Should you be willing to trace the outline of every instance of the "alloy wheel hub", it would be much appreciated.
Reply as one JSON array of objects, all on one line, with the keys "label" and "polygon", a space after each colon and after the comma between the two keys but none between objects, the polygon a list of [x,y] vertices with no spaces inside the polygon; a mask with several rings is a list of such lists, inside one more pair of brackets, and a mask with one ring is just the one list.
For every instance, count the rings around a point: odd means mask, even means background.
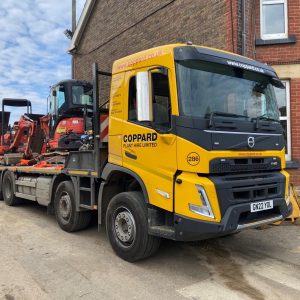
[{"label": "alloy wheel hub", "polygon": [[66,220],[70,218],[69,217],[71,213],[71,200],[69,195],[67,194],[63,194],[60,200],[60,210],[62,218]]},{"label": "alloy wheel hub", "polygon": [[132,214],[128,211],[122,211],[117,214],[115,220],[115,231],[117,236],[120,241],[127,243],[129,243],[133,241],[135,233],[135,223]]}]

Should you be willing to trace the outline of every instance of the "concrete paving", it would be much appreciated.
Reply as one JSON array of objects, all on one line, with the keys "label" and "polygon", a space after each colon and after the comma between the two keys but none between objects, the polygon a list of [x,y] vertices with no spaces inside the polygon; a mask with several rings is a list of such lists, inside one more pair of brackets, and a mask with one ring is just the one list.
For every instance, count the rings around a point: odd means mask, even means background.
[{"label": "concrete paving", "polygon": [[1,200],[0,205],[0,299],[12,300],[17,299],[170,299],[257,299],[300,299],[300,226],[287,224],[280,226],[271,226],[263,230],[249,230],[233,236],[197,243],[184,243],[165,241],[156,256],[147,260],[133,264],[123,261],[114,254],[103,230],[98,233],[96,224],[86,230],[71,234],[62,231],[57,225],[54,216],[46,215],[46,209],[32,203],[27,203],[19,207],[7,207]]}]

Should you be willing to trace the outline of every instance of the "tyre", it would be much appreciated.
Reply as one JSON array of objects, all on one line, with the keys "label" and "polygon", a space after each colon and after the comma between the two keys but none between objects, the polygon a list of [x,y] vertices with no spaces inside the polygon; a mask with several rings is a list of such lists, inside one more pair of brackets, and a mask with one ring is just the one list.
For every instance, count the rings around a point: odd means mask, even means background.
[{"label": "tyre", "polygon": [[142,193],[134,191],[132,192],[125,192],[115,195],[109,203],[106,213],[106,229],[109,240],[113,249],[118,256],[127,261],[134,262],[148,257],[155,253],[158,249],[160,244],[160,238],[148,234],[148,229],[147,208]]},{"label": "tyre", "polygon": [[77,231],[86,228],[90,224],[91,218],[91,211],[84,211],[80,212],[76,211],[76,207],[74,186],[71,181],[62,181],[58,186],[55,195],[54,204],[55,216],[57,221],[59,225],[64,231],[71,232]]},{"label": "tyre", "polygon": [[8,171],[4,173],[2,184],[2,189],[3,199],[7,206],[14,206],[19,204],[23,201],[21,199],[15,196],[14,191],[14,175],[12,172]]}]

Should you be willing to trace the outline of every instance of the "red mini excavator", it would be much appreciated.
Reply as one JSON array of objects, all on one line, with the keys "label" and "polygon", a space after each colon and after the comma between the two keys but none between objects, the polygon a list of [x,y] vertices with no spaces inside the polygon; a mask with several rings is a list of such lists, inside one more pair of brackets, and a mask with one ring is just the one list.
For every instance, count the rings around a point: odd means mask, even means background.
[{"label": "red mini excavator", "polygon": [[[1,135],[0,156],[8,157],[16,164],[20,163],[21,159],[25,159],[24,163],[31,160],[38,155],[47,152],[53,152],[57,151],[64,152],[82,150],[88,150],[93,148],[93,139],[91,138],[93,130],[93,87],[91,83],[86,81],[72,80],[65,80],[56,84],[51,87],[49,111],[48,115],[32,114],[31,101],[24,99],[3,99],[2,103],[1,126]],[[19,121],[14,123],[12,128],[8,127],[9,113],[4,111],[4,106],[14,106],[16,107],[27,106],[27,113],[21,116]],[[101,109],[102,113],[99,121],[101,130],[101,140],[107,142],[107,129],[108,125],[107,118],[107,110]]]},{"label": "red mini excavator", "polygon": [[[26,99],[16,99],[6,98],[2,100],[1,127],[1,138],[0,155],[3,155],[7,153],[18,153],[23,154],[23,158],[31,158],[33,152],[41,153],[41,149],[43,142],[43,133],[40,127],[40,123],[39,119],[43,116],[36,114],[32,114],[32,106],[30,101]],[[8,125],[10,113],[5,111],[5,106],[16,107],[26,107],[28,112],[21,116],[18,122],[14,122],[14,124],[12,128]]]},{"label": "red mini excavator", "polygon": [[46,136],[48,137],[47,144],[48,151],[61,150],[78,150],[86,141],[88,134],[92,129],[92,84],[86,81],[72,80],[64,80],[51,87],[50,104],[50,113],[42,118],[42,127]]}]

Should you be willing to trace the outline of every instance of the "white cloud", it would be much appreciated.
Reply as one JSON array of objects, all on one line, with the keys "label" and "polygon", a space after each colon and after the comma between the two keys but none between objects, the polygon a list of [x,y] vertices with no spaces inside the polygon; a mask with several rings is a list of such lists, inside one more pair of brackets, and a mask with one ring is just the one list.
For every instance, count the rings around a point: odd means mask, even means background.
[{"label": "white cloud", "polygon": [[[70,78],[70,64],[71,56],[66,52],[70,42],[63,33],[66,28],[71,28],[71,6],[72,0],[21,0],[11,0],[7,1],[0,1],[0,101],[3,98],[26,98],[32,101],[33,105],[33,111],[37,113],[46,113],[46,99],[48,95],[50,85],[54,84],[60,80]],[[78,17],[84,5],[85,0],[77,0],[77,6],[78,8],[77,15]],[[18,119],[18,117],[14,114],[11,119]]]}]

